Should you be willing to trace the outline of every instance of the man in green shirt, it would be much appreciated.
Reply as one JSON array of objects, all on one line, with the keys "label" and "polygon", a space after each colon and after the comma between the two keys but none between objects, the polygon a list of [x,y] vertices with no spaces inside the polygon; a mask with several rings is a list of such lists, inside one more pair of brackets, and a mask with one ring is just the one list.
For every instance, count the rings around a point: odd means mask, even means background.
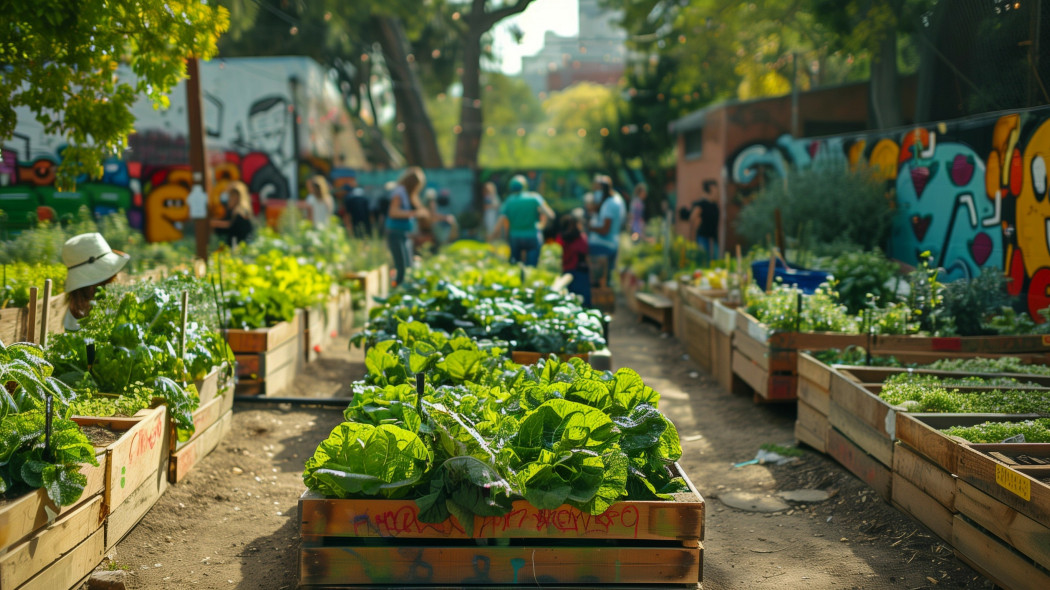
[{"label": "man in green shirt", "polygon": [[541,195],[527,190],[527,182],[524,176],[516,175],[511,180],[508,187],[510,194],[500,208],[500,218],[490,240],[499,237],[506,228],[511,251],[510,258],[511,262],[523,262],[529,266],[537,266],[542,241],[541,230],[547,220],[553,220],[556,216]]}]

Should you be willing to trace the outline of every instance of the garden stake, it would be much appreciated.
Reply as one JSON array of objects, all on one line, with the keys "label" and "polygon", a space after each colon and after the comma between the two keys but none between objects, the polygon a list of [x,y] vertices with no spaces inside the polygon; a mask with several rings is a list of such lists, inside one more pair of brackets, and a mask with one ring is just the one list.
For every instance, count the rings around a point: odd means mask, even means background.
[{"label": "garden stake", "polygon": [[422,416],[422,402],[424,394],[425,384],[425,374],[421,372],[416,374],[417,405],[417,411],[420,416]]},{"label": "garden stake", "polygon": [[865,312],[867,327],[867,345],[865,353],[865,362],[866,366],[871,366],[872,359],[871,356],[872,342],[874,334],[873,326],[870,318],[872,310],[868,308]]},{"label": "garden stake", "polygon": [[29,298],[29,309],[28,326],[27,341],[31,342],[35,342],[36,338],[36,326],[37,304],[38,288],[34,286],[35,287],[30,287]]},{"label": "garden stake", "polygon": [[46,348],[48,339],[49,315],[50,306],[49,302],[52,290],[52,279],[46,279],[44,284],[43,301],[43,308],[41,312],[41,325],[40,344],[41,348]]},{"label": "garden stake", "polygon": [[802,291],[797,292],[796,313],[795,331],[797,334],[800,330],[801,318],[803,302]]},{"label": "garden stake", "polygon": [[52,427],[53,397],[51,393],[45,393],[45,442],[44,457],[45,461],[52,462],[51,444],[50,446]]},{"label": "garden stake", "polygon": [[186,332],[188,317],[188,313],[189,291],[182,291],[180,321],[179,348],[179,358],[185,362],[186,344]]}]

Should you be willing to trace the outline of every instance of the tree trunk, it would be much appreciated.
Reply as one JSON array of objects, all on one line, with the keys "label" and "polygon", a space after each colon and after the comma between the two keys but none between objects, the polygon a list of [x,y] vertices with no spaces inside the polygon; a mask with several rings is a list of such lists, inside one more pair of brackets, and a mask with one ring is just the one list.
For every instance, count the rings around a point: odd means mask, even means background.
[{"label": "tree trunk", "polygon": [[443,165],[432,123],[426,110],[420,80],[408,59],[409,53],[409,44],[400,19],[385,17],[375,17],[375,22],[380,43],[393,86],[399,122],[404,124],[405,153],[408,164],[429,168],[442,168]]},{"label": "tree trunk", "polygon": [[477,168],[482,132],[481,87],[480,78],[481,36],[469,30],[464,41],[463,68],[462,83],[463,91],[460,120],[461,131],[456,139],[454,166],[458,167]]},{"label": "tree trunk", "polygon": [[898,126],[904,123],[902,113],[898,81],[897,60],[897,33],[895,27],[889,26],[883,32],[883,36],[879,44],[878,51],[873,57],[871,66],[870,89],[871,118],[875,128],[882,129]]}]

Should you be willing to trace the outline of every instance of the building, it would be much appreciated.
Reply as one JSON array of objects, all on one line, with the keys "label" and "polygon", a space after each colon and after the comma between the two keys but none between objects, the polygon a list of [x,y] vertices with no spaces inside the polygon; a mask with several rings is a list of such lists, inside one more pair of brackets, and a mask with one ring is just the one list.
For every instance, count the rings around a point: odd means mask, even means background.
[{"label": "building", "polygon": [[563,37],[547,31],[542,49],[534,56],[525,56],[522,61],[522,77],[536,94],[561,90],[581,81],[586,81],[604,85],[615,85],[624,73],[627,54],[626,45],[626,33],[616,23],[620,16],[620,12],[603,9],[596,0],[579,0],[579,35],[572,37]]}]

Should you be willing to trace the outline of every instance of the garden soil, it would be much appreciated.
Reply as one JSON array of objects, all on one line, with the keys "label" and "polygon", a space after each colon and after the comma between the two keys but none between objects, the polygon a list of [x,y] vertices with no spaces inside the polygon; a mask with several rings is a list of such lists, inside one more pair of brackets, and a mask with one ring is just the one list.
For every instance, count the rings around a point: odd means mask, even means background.
[{"label": "garden soil", "polygon": [[[707,502],[703,589],[778,589],[993,588],[992,584],[954,557],[950,548],[926,529],[878,498],[870,488],[827,457],[808,450],[793,464],[781,466],[757,464],[733,467],[754,457],[762,444],[793,445],[794,405],[758,406],[749,397],[729,394],[683,354],[683,346],[624,310],[612,322],[610,345],[615,366],[631,366],[662,395],[661,408],[678,427],[683,447],[682,466]],[[341,410],[297,405],[236,403],[232,433],[179,484],[170,486],[150,512],[108,555],[100,569],[126,569],[128,588],[291,589],[297,587],[297,499],[304,490],[301,477],[303,462],[341,419]],[[332,345],[284,395],[288,397],[347,397],[350,382],[364,375],[361,351],[348,351],[345,338]],[[831,494],[828,500],[811,504],[794,503],[774,513],[747,512],[728,507],[718,497],[738,492],[774,497],[778,490],[819,489]]]}]

